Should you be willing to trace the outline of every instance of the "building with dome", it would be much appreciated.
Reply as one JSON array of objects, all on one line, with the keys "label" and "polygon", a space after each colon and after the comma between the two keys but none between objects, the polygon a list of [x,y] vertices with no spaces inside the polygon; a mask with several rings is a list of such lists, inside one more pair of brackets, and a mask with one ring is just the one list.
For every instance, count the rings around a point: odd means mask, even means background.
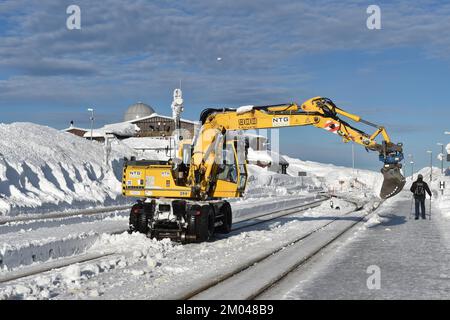
[{"label": "building with dome", "polygon": [[126,122],[142,118],[147,117],[155,113],[154,109],[150,106],[141,102],[139,102],[130,106],[129,106],[124,115],[124,121]]},{"label": "building with dome", "polygon": [[[172,136],[173,132],[175,129],[175,122],[172,117],[161,115],[156,113],[155,109],[148,105],[141,102],[138,102],[128,107],[124,115],[124,121],[130,123],[135,124],[139,129],[136,134],[137,137],[149,137],[166,138]],[[194,135],[196,122],[184,119],[180,119],[180,128],[189,131],[192,138]]]},{"label": "building with dome", "polygon": [[[156,113],[154,108],[142,102],[138,102],[128,107],[124,114],[122,123],[110,124],[98,129],[93,130],[75,127],[72,120],[69,128],[62,130],[87,139],[91,139],[102,142],[106,133],[112,134],[117,138],[121,140],[131,137],[143,137],[168,138],[172,136],[175,129],[175,122],[173,118]],[[195,128],[200,123],[184,119],[180,119],[180,128],[189,132],[191,138],[194,137]],[[135,125],[134,133],[130,133],[131,124]]]}]

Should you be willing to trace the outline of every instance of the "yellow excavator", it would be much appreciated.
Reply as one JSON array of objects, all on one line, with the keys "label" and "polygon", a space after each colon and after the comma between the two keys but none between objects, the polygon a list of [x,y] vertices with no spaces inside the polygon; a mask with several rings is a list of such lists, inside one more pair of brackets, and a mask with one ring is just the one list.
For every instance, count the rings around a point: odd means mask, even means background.
[{"label": "yellow excavator", "polygon": [[[305,102],[300,106],[295,103],[263,106],[245,106],[237,108],[205,109],[201,114],[200,119],[202,126],[192,141],[188,139],[180,140],[175,155],[167,161],[125,159],[123,173],[123,196],[140,198],[130,211],[130,232],[140,232],[156,238],[168,238],[185,243],[207,241],[215,233],[230,233],[232,222],[232,211],[227,198],[242,197],[245,191],[248,174],[246,157],[249,143],[239,134],[228,134],[253,129],[265,129],[311,125],[338,135],[346,142],[354,142],[371,151],[377,151],[383,164],[381,172],[385,176],[379,197],[386,199],[393,196],[402,190],[406,181],[401,172],[403,156],[403,148],[401,143],[396,144],[392,142],[385,128],[362,119],[339,108],[329,98],[315,97]],[[376,128],[375,132],[369,135],[344,121],[343,117]],[[381,144],[376,141],[377,137],[382,137]]]}]

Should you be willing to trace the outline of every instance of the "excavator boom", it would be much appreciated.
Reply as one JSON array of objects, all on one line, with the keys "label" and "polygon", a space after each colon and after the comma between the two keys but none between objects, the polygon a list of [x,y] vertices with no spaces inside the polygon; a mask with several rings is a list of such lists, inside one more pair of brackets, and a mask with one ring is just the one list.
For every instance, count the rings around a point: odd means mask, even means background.
[{"label": "excavator boom", "polygon": [[[365,120],[358,116],[347,112],[339,108],[329,99],[321,97],[315,97],[305,102],[300,106],[294,103],[264,106],[244,106],[237,109],[205,109],[201,115],[202,129],[201,137],[205,137],[205,132],[214,132],[205,140],[199,141],[194,150],[192,174],[202,165],[205,144],[210,145],[215,138],[214,129],[222,133],[233,130],[265,129],[311,125],[335,134],[341,137],[345,143],[352,142],[359,144],[369,150],[379,152],[379,158],[384,164],[381,170],[384,180],[379,197],[385,199],[393,196],[401,191],[406,182],[400,170],[403,157],[402,144],[393,144],[385,128]],[[370,135],[346,122],[343,117],[376,128],[375,132]],[[381,143],[375,141],[380,135],[383,139]]]}]

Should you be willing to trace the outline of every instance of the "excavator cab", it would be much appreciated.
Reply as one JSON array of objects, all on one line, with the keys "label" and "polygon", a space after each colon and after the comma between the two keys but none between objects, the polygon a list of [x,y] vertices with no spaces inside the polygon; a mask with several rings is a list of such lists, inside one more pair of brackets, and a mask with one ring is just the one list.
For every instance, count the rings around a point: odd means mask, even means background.
[{"label": "excavator cab", "polygon": [[230,140],[225,140],[217,152],[218,156],[216,163],[216,173],[215,175],[216,185],[212,195],[213,198],[226,197],[239,197],[243,195],[247,182],[248,175],[247,171],[245,153],[241,147],[245,147],[242,140],[236,137]]}]

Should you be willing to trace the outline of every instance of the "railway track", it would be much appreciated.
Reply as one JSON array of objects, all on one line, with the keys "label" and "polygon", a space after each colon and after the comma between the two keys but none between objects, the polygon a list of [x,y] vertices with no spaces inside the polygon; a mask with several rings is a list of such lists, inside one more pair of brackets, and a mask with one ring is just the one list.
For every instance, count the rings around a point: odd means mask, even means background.
[{"label": "railway track", "polygon": [[[321,199],[305,204],[286,209],[278,210],[263,214],[243,220],[239,220],[232,225],[231,235],[236,233],[238,231],[260,224],[286,216],[304,211],[313,208],[320,206],[326,200],[330,199],[330,197],[324,196]],[[228,233],[227,237],[230,235]]]},{"label": "railway track", "polygon": [[[65,257],[61,257],[57,259],[49,261],[42,262],[37,264],[23,267],[7,272],[3,276],[0,272],[0,284],[30,276],[36,275],[50,271],[56,269],[58,269],[79,263],[91,262],[97,260],[116,254],[116,251],[107,251],[109,252],[89,253],[85,253],[74,256]],[[107,234],[113,235],[116,234],[120,234],[127,231],[127,228],[122,230],[113,232]],[[96,235],[97,239],[100,235]]]},{"label": "railway track", "polygon": [[85,216],[94,215],[113,212],[118,211],[128,210],[132,207],[131,203],[130,205],[117,206],[109,207],[94,209],[81,210],[62,212],[57,212],[42,214],[35,216],[32,215],[24,217],[0,217],[0,225],[4,225],[9,223],[22,222],[39,221],[53,219],[68,218],[78,216]]},{"label": "railway track", "polygon": [[[81,254],[76,256],[62,257],[56,260],[44,262],[34,265],[23,267],[17,270],[12,271],[0,276],[0,283],[4,283],[23,278],[36,275],[75,264],[80,263],[90,262],[114,255],[117,252],[111,251],[107,251],[109,252]],[[241,231],[255,226],[261,224],[276,220],[283,217],[299,213],[308,209],[320,206],[319,205],[330,198],[324,195],[323,197],[310,203],[304,204],[287,209],[279,210],[238,221],[233,227],[231,232],[228,236],[235,234]],[[112,234],[110,235],[119,234],[128,231],[127,227],[107,234]]]},{"label": "railway track", "polygon": [[364,221],[374,210],[367,211],[358,206],[355,210],[322,225],[299,236],[295,239],[257,257],[239,265],[232,270],[196,287],[167,298],[172,299],[186,300],[190,299],[211,300],[243,300],[256,299],[272,286],[276,284],[293,271],[296,270],[312,258],[320,253],[332,243]]}]

